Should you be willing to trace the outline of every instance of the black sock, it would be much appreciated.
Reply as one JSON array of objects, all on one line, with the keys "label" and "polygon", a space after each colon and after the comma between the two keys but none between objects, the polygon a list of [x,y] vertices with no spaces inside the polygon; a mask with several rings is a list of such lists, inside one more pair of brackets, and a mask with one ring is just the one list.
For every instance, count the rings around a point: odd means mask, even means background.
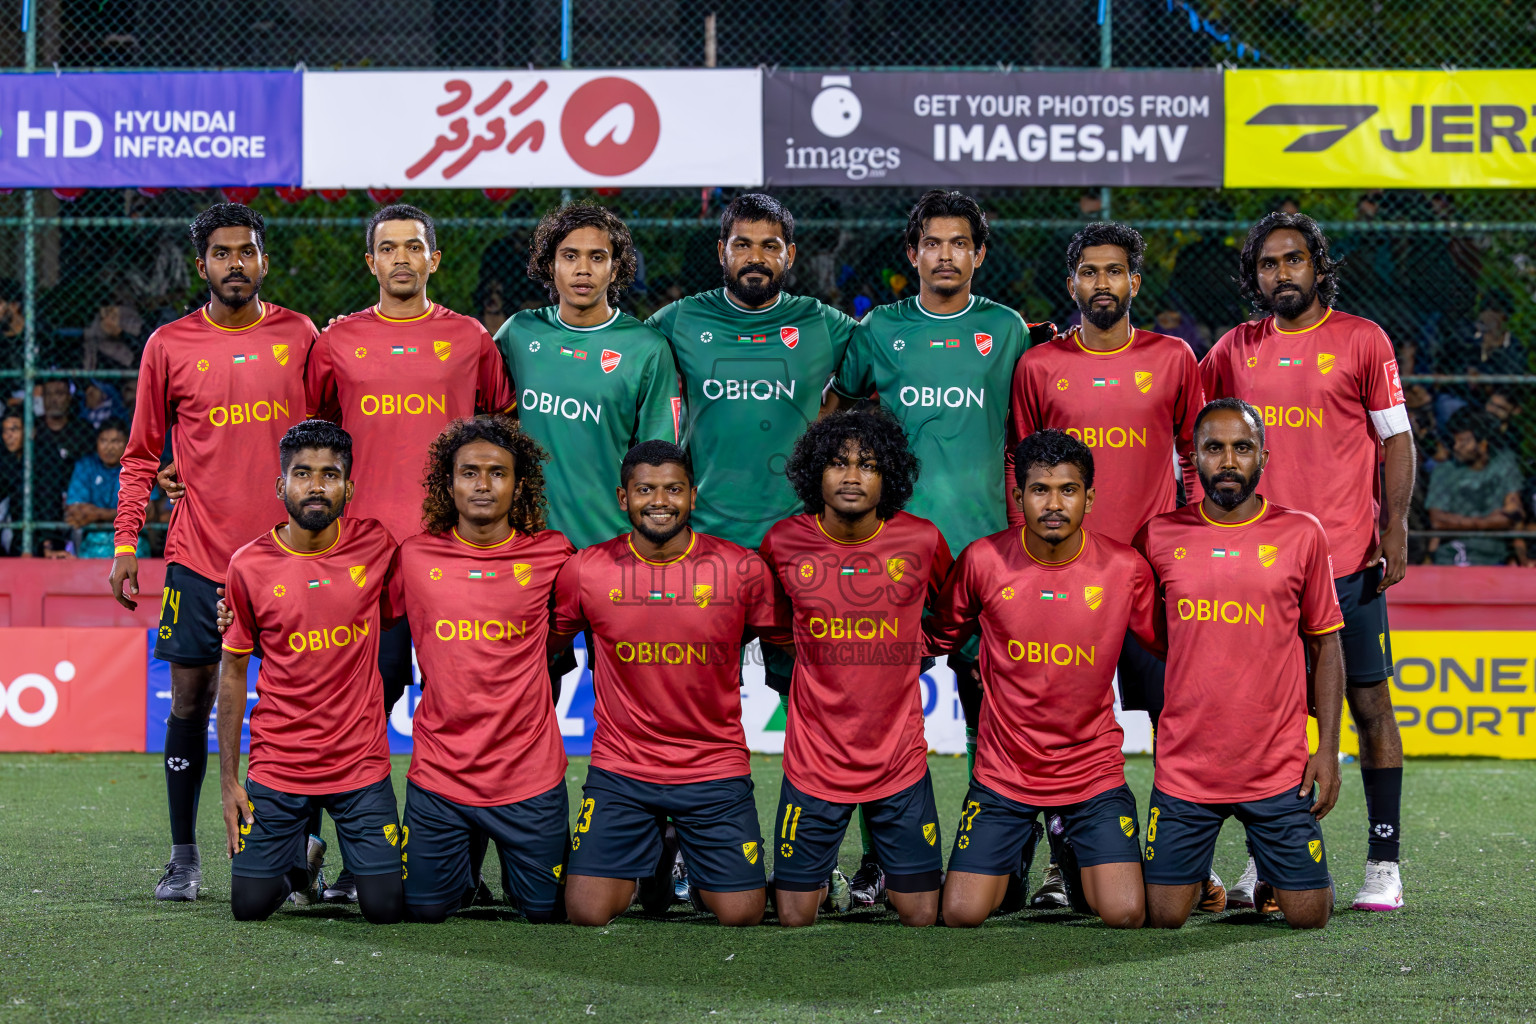
[{"label": "black sock", "polygon": [[164,750],[164,758],[172,845],[192,845],[196,843],[196,824],[199,799],[208,763],[206,720],[180,718],[174,715],[168,716]]},{"label": "black sock", "polygon": [[1400,825],[1402,776],[1403,768],[1361,768],[1369,825],[1368,842],[1368,859],[1398,862],[1400,854]]}]

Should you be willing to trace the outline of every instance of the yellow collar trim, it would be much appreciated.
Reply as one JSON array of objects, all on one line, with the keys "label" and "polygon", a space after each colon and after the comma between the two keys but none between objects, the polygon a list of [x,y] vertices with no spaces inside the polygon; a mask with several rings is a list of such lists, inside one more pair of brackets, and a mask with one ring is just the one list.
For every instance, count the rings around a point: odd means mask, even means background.
[{"label": "yellow collar trim", "polygon": [[481,550],[487,550],[501,547],[509,543],[520,535],[514,528],[509,537],[502,541],[495,544],[485,545],[480,545],[468,541],[458,533],[456,527],[451,528],[452,535],[455,539],[469,547]]},{"label": "yellow collar trim", "polygon": [[206,303],[200,311],[206,323],[218,330],[227,333],[238,333],[250,330],[260,325],[264,320],[267,310],[264,303],[257,299],[261,312],[256,321],[247,326],[234,328],[221,325],[213,321],[208,314]]},{"label": "yellow collar trim", "polygon": [[1256,522],[1266,514],[1269,502],[1261,497],[1261,507],[1258,513],[1248,520],[1238,523],[1224,523],[1213,521],[1203,511],[1203,501],[1196,506],[1201,517],[1208,525],[1221,528],[1236,528],[1250,525]]},{"label": "yellow collar trim", "polygon": [[1080,328],[1073,332],[1073,338],[1078,347],[1086,353],[1097,356],[1106,356],[1119,354],[1125,351],[1135,343],[1136,331],[1132,326],[1127,343],[1114,350],[1104,351],[1089,349],[1083,342]]},{"label": "yellow collar trim", "polygon": [[844,546],[855,546],[870,542],[880,535],[888,521],[880,520],[876,531],[865,539],[857,541],[843,541],[831,536],[825,529],[819,514],[814,517],[816,526],[823,536],[837,544]]},{"label": "yellow collar trim", "polygon": [[1328,321],[1331,316],[1333,309],[1329,307],[1323,318],[1316,323],[1306,328],[1290,331],[1279,328],[1277,321],[1272,321],[1272,327],[1278,334],[1291,336],[1305,334],[1318,328]]},{"label": "yellow collar trim", "polygon": [[431,315],[435,309],[435,304],[428,300],[428,305],[425,312],[415,317],[407,318],[394,318],[386,316],[382,313],[378,304],[372,308],[378,318],[390,323],[408,323],[420,321]]},{"label": "yellow collar trim", "polygon": [[667,566],[679,563],[690,555],[696,545],[699,534],[693,530],[688,548],[681,554],[671,560],[658,562],[647,559],[639,554],[633,544],[632,536],[626,538],[626,542],[633,556],[642,563],[653,566]]},{"label": "yellow collar trim", "polygon": [[1053,569],[1065,567],[1080,557],[1086,549],[1088,533],[1085,529],[1080,529],[1081,540],[1078,552],[1065,560],[1054,562],[1046,561],[1038,558],[1030,552],[1025,541],[1025,535],[1028,527],[1020,527],[1020,540],[1021,546],[1027,556],[1033,561],[1040,566]]},{"label": "yellow collar trim", "polygon": [[275,544],[285,552],[296,557],[305,558],[315,558],[326,554],[333,550],[341,541],[344,529],[343,520],[337,519],[338,529],[336,540],[326,548],[316,552],[300,552],[287,547],[278,537],[278,528],[274,527],[271,532],[271,536]]}]

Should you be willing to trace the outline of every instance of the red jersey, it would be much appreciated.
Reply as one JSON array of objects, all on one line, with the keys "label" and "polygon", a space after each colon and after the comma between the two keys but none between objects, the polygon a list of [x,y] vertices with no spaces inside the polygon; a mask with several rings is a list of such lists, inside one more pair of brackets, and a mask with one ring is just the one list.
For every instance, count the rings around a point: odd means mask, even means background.
[{"label": "red jersey", "polygon": [[1270,458],[1263,474],[1263,489],[1279,503],[1315,514],[1325,528],[1338,576],[1350,575],[1367,568],[1369,555],[1375,548],[1380,507],[1379,440],[1410,429],[1404,395],[1392,343],[1374,322],[1332,309],[1316,326],[1295,332],[1278,330],[1272,317],[1239,325],[1220,339],[1200,364],[1207,397],[1238,397],[1256,406],[1263,415]]},{"label": "red jersey", "polygon": [[741,648],[749,633],[787,640],[787,613],[768,567],[757,553],[711,535],[694,533],[687,552],[668,563],[648,562],[636,553],[627,534],[579,551],[565,562],[557,582],[553,629],[563,635],[591,628],[596,648],[593,670],[596,727],[592,743],[591,765],[643,781],[667,784],[700,782],[749,775],[749,758],[741,722]]},{"label": "red jersey", "polygon": [[336,542],[322,552],[303,554],[285,547],[274,528],[238,550],[229,564],[225,598],[234,618],[223,640],[223,650],[236,654],[255,654],[262,660],[257,685],[258,700],[250,715],[249,776],[278,791],[294,794],[334,794],[362,788],[389,776],[390,766],[378,655],[382,619],[381,600],[393,571],[398,548],[386,529],[374,520],[343,519]]},{"label": "red jersey", "polygon": [[928,768],[919,672],[925,646],[922,625],[925,606],[943,584],[953,561],[947,543],[936,526],[925,519],[900,511],[863,542],[841,542],[827,535],[817,515],[803,514],[780,521],[769,530],[760,549],[788,595],[792,610],[795,655],[783,759],[784,774],[798,789],[828,802],[850,803],[881,799],[918,783]]},{"label": "red jersey", "polygon": [[1322,635],[1342,628],[1343,620],[1333,583],[1326,535],[1314,516],[1266,501],[1259,514],[1244,523],[1227,525],[1210,522],[1198,503],[1152,519],[1137,536],[1136,545],[1154,569],[1166,627],[1168,656],[1164,707],[1158,728],[1154,785],[1173,796],[1196,802],[1227,803],[1265,799],[1301,782],[1308,757],[1305,650],[1301,634]]},{"label": "red jersey", "polygon": [[938,603],[930,628],[940,646],[953,649],[978,629],[982,637],[980,663],[986,700],[982,703],[974,773],[976,780],[1009,798],[1036,807],[1056,807],[1082,802],[1124,783],[1123,732],[1115,720],[1113,681],[1126,630],[1132,630],[1148,649],[1157,647],[1156,590],[1151,569],[1131,546],[1088,532],[1076,556],[1057,563],[1038,562],[1025,548],[1021,529],[1011,528],[976,541],[963,552]]},{"label": "red jersey", "polygon": [[[1093,451],[1096,503],[1083,522],[1086,529],[1127,544],[1145,521],[1177,507],[1178,459],[1192,452],[1193,422],[1205,403],[1197,358],[1183,339],[1135,329],[1126,345],[1109,353],[1086,349],[1077,330],[1024,353],[1012,388],[1012,419],[1015,431],[1008,444],[1007,466],[1010,491],[1013,480],[1012,451],[1020,439],[1041,428],[1059,428],[1083,441]],[[1009,499],[1009,523],[1024,526],[1023,515]]]},{"label": "red jersey", "polygon": [[418,786],[445,799],[468,806],[502,806],[545,793],[562,780],[567,763],[552,698],[546,651],[550,599],[559,568],[574,550],[562,533],[548,529],[532,535],[517,533],[499,545],[480,547],[461,539],[456,530],[442,537],[421,533],[401,544],[398,569],[389,588],[391,616],[408,618],[425,686],[413,719],[413,751],[408,778]]},{"label": "red jersey", "polygon": [[306,374],[310,403],[320,416],[335,419],[354,437],[355,495],[346,512],[352,517],[380,519],[400,543],[422,530],[423,473],[430,444],[450,421],[474,416],[478,412],[506,412],[514,406],[514,395],[499,350],[478,320],[452,312],[435,302],[424,315],[402,321],[382,316],[375,307],[343,317],[321,334]]},{"label": "red jersey", "polygon": [[214,325],[203,308],[157,329],[146,342],[137,384],[135,413],[122,464],[114,543],[117,552],[134,551],[170,426],[175,425],[174,456],[186,493],[172,508],[164,557],[208,578],[223,583],[232,554],[284,515],[272,484],[279,472],[278,442],[289,427],[308,418],[303,371],[317,333],[309,318],[263,300],[261,317],[251,326],[235,330]]}]

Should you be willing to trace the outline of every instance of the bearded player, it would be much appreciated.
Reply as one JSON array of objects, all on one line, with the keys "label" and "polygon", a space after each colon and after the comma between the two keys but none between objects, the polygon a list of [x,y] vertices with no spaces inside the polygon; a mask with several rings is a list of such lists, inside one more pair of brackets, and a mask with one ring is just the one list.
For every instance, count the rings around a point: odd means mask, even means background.
[{"label": "bearded player", "polygon": [[596,721],[590,765],[572,836],[565,906],[572,923],[603,926],[630,906],[638,878],[652,875],[663,849],[657,818],[671,818],[697,899],[725,925],[757,925],[766,907],[761,838],[741,717],[740,658],[744,639],[754,635],[776,642],[787,642],[787,614],[770,569],[756,552],[691,529],[697,490],[686,453],[674,443],[651,439],[633,448],[621,463],[618,502],[632,524],[631,532],[578,552],[566,562],[557,579],[553,629],[563,636],[589,629],[593,636]]},{"label": "bearded player", "polygon": [[1002,905],[1013,873],[1026,868],[1038,839],[1036,819],[1042,814],[1061,831],[1061,861],[1074,902],[1116,928],[1139,928],[1146,917],[1135,799],[1124,779],[1123,732],[1115,720],[1113,680],[1121,643],[1130,634],[1157,650],[1156,598],[1151,569],[1131,546],[1082,527],[1095,502],[1095,458],[1086,444],[1058,429],[1041,429],[1015,446],[1013,502],[1026,521],[973,543],[961,554],[928,625],[939,647],[948,649],[976,631],[982,636],[981,670],[987,699],[983,704],[976,765],[959,821],[944,890],[944,922],[951,927],[974,927]]},{"label": "bearded player", "polygon": [[[1224,819],[1235,816],[1244,826],[1262,883],[1254,898],[1261,905],[1271,894],[1292,928],[1322,928],[1332,914],[1333,894],[1319,822],[1335,804],[1339,789],[1338,752],[1345,675],[1339,633],[1345,625],[1333,585],[1327,537],[1316,518],[1268,499],[1256,491],[1269,458],[1261,413],[1240,399],[1222,398],[1205,405],[1195,422],[1195,465],[1205,496],[1201,502],[1153,518],[1134,541],[1154,570],[1167,639],[1168,661],[1144,857],[1148,922],[1153,927],[1180,928],[1199,898]],[[1313,697],[1319,737],[1317,751],[1309,756],[1307,729],[1309,694]]]},{"label": "bearded player", "polygon": [[[1083,318],[1080,327],[1026,353],[1015,376],[1012,394],[1012,446],[1037,428],[1061,428],[1094,450],[1097,502],[1084,525],[1095,534],[1128,545],[1146,520],[1178,507],[1178,461],[1191,451],[1194,418],[1204,403],[1197,359],[1186,341],[1131,326],[1130,312],[1141,285],[1146,242],[1133,228],[1112,221],[1090,224],[1074,236],[1066,249],[1067,289]],[[1149,712],[1155,731],[1162,700],[1164,662],[1129,636],[1121,649],[1117,670],[1123,707]],[[1067,905],[1068,896],[1054,859],[1039,890],[1030,901],[1035,907]],[[1213,873],[1202,900],[1202,910],[1219,911],[1226,905],[1221,881]],[[1009,510],[1012,525],[1024,526],[1024,515],[1015,504]],[[1053,852],[1059,847],[1059,829],[1048,830]]]},{"label": "bearded player", "polygon": [[171,713],[165,726],[164,757],[173,850],[154,894],[160,900],[196,900],[202,878],[196,831],[197,808],[207,766],[209,716],[218,687],[217,674],[221,654],[215,607],[234,551],[270,527],[275,511],[267,484],[249,471],[276,448],[286,429],[306,416],[303,370],[317,333],[309,319],[258,297],[269,267],[262,216],[240,204],[218,204],[201,213],[190,226],[198,273],[209,285],[209,301],[196,311],[155,331],[146,343],[138,379],[134,421],[123,459],[109,586],[118,602],[132,610],[139,592],[136,544],[171,425],[186,487],[173,509],[166,545],[167,564],[155,658],[171,663]]},{"label": "bearded player", "polygon": [[[833,386],[847,403],[876,394],[902,425],[925,469],[923,488],[912,496],[912,512],[933,521],[950,543],[961,548],[1006,526],[1004,448],[1010,430],[1008,400],[1017,362],[1029,344],[1029,331],[1014,309],[972,293],[973,278],[986,259],[989,230],[986,215],[975,199],[962,193],[935,189],[924,193],[910,211],[905,236],[906,256],[921,282],[918,295],[873,309],[858,325]],[[966,724],[968,764],[973,764],[981,690],[976,681],[976,647],[971,644],[950,654]],[[851,882],[854,900],[869,906],[880,897],[880,865],[872,855],[867,827],[863,863]]]},{"label": "bearded player", "polygon": [[532,922],[559,920],[558,895],[567,842],[566,758],[552,698],[546,655],[550,601],[557,573],[574,549],[562,533],[544,528],[543,450],[507,419],[456,420],[432,443],[427,460],[424,531],[404,542],[389,593],[391,611],[408,616],[425,685],[413,721],[414,748],[407,780],[404,818],[405,902],[410,919],[438,923],[461,908],[476,887],[472,832],[495,838],[510,901]]},{"label": "bearded player", "polygon": [[[1346,696],[1357,732],[1368,819],[1368,849],[1364,881],[1352,905],[1359,910],[1389,911],[1403,906],[1399,867],[1402,767],[1401,739],[1387,684],[1393,667],[1385,590],[1404,578],[1408,513],[1416,456],[1393,343],[1376,323],[1333,309],[1339,274],[1318,224],[1303,214],[1273,213],[1253,226],[1240,253],[1243,292],[1266,317],[1234,327],[1201,362],[1205,391],[1209,397],[1238,397],[1261,408],[1275,452],[1267,472],[1267,488],[1273,500],[1315,514],[1325,527],[1333,555],[1336,591],[1345,619],[1342,641],[1347,678]],[[1233,891],[1236,906],[1252,902],[1255,862],[1251,857],[1244,875]],[[1378,535],[1383,489],[1386,503],[1385,525]]]},{"label": "bearded player", "polygon": [[782,781],[774,834],[776,906],[781,924],[792,927],[814,924],[854,808],[862,808],[873,855],[885,873],[885,889],[903,924],[922,928],[934,923],[938,912],[942,856],[924,729],[920,677],[925,642],[921,631],[924,609],[940,588],[952,562],[949,548],[936,524],[901,510],[913,495],[920,464],[899,421],[883,410],[837,412],[818,421],[797,442],[785,471],[806,511],[773,526],[760,549],[788,595],[792,607],[795,659],[786,726]]},{"label": "bearded player", "polygon": [[[232,620],[223,639],[218,722],[221,785],[231,871],[231,911],[237,920],[265,920],[293,893],[316,882],[305,848],[314,809],[324,807],[334,819],[345,862],[354,870],[361,912],[372,923],[396,923],[403,915],[400,840],[377,658],[383,615],[380,602],[394,570],[397,547],[388,529],[375,520],[341,516],[353,493],[351,437],[333,423],[311,419],[290,429],[281,440],[277,494],[288,510],[288,519],[235,552],[228,567],[227,606]],[[250,752],[244,784],[239,779],[240,742],[246,699],[248,661],[253,652],[261,658],[256,704],[250,715]]]}]

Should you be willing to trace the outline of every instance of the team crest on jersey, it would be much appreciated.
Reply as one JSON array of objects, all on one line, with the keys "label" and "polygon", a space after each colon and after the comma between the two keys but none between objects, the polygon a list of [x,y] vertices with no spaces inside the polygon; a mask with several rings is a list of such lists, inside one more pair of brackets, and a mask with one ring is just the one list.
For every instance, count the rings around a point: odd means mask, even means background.
[{"label": "team crest on jersey", "polygon": [[1322,840],[1315,839],[1308,842],[1308,851],[1314,861],[1320,863],[1322,856]]},{"label": "team crest on jersey", "polygon": [[621,361],[622,354],[610,349],[605,349],[601,351],[600,365],[604,373],[610,373],[618,367]]},{"label": "team crest on jersey", "polygon": [[983,333],[974,333],[974,340],[977,350],[983,356],[987,356],[993,348],[993,340],[991,335]]},{"label": "team crest on jersey", "polygon": [[1063,391],[1067,390],[1069,386],[1069,382],[1067,378],[1061,378],[1056,381],[1056,385],[1057,390]]},{"label": "team crest on jersey", "polygon": [[273,587],[273,596],[280,598],[286,595],[286,587],[282,584],[278,584]]},{"label": "team crest on jersey", "polygon": [[931,846],[936,845],[937,837],[937,828],[936,823],[925,823],[922,829],[924,840]]},{"label": "team crest on jersey", "polygon": [[1084,586],[1084,600],[1090,610],[1096,610],[1100,607],[1103,597],[1103,588],[1098,586]]},{"label": "team crest on jersey", "polygon": [[1378,633],[1378,639],[1382,655],[1384,658],[1386,654],[1385,645],[1385,633]]},{"label": "team crest on jersey", "polygon": [[353,582],[360,588],[365,587],[367,582],[366,575],[366,566],[362,565],[349,567],[349,574]]},{"label": "team crest on jersey", "polygon": [[1136,371],[1134,374],[1135,385],[1140,392],[1145,394],[1150,392],[1153,378],[1153,373],[1146,371]]},{"label": "team crest on jersey", "polygon": [[519,586],[526,586],[531,579],[532,571],[531,565],[524,563],[514,563],[513,568],[513,577]]},{"label": "team crest on jersey", "polygon": [[807,580],[812,578],[815,571],[814,564],[808,561],[801,564],[799,568],[799,574],[802,579]]},{"label": "team crest on jersey", "polygon": [[904,574],[906,567],[906,563],[905,558],[895,557],[887,560],[886,565],[887,573],[894,582],[900,582]]},{"label": "team crest on jersey", "polygon": [[563,868],[563,865],[559,864],[554,864],[551,869],[554,877],[558,880],[561,876]]},{"label": "team crest on jersey", "polygon": [[746,842],[741,845],[744,856],[748,862],[755,865],[758,861],[759,857],[759,847],[757,842]]},{"label": "team crest on jersey", "polygon": [[443,572],[441,568],[437,567],[434,567],[429,570],[429,578],[434,581],[443,579]]},{"label": "team crest on jersey", "polygon": [[274,344],[271,348],[275,359],[280,366],[286,366],[289,358],[289,346],[285,344]]},{"label": "team crest on jersey", "polygon": [[1128,816],[1119,816],[1119,822],[1121,830],[1126,837],[1134,837],[1136,831],[1134,822],[1132,818]]},{"label": "team crest on jersey", "polygon": [[398,826],[393,823],[383,825],[383,833],[386,839],[392,847],[398,845],[399,841],[399,835]]},{"label": "team crest on jersey", "polygon": [[1274,563],[1278,550],[1277,546],[1260,544],[1258,548],[1258,558],[1261,566],[1268,568]]},{"label": "team crest on jersey", "polygon": [[1317,358],[1317,367],[1320,374],[1325,375],[1329,373],[1333,368],[1335,360],[1335,355],[1327,353],[1318,353]]},{"label": "team crest on jersey", "polygon": [[695,603],[701,608],[707,607],[712,596],[713,588],[711,585],[699,584],[695,584],[693,590],[693,598]]},{"label": "team crest on jersey", "polygon": [[614,588],[610,590],[608,595],[611,602],[618,603],[623,597],[622,591],[618,588]]},{"label": "team crest on jersey", "polygon": [[353,351],[356,358],[361,359],[365,358],[367,354],[367,350],[366,347],[360,346]]},{"label": "team crest on jersey", "polygon": [[197,370],[200,372],[206,372],[209,368],[209,362],[205,359],[199,359],[196,365]]},{"label": "team crest on jersey", "polygon": [[797,327],[780,327],[780,334],[781,340],[787,348],[793,349],[798,345],[799,337],[799,331]]}]

